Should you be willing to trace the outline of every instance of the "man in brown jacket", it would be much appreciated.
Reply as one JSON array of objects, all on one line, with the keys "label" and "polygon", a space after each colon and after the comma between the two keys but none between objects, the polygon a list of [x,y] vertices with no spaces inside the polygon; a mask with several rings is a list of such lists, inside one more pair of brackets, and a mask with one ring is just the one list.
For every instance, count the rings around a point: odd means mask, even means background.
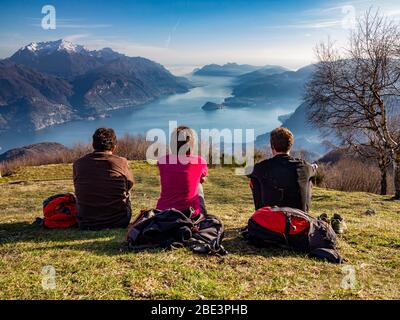
[{"label": "man in brown jacket", "polygon": [[113,228],[125,228],[129,223],[131,218],[130,195],[130,191],[133,185],[133,177],[126,159],[113,154],[116,148],[117,141],[115,133],[113,129],[105,128],[98,128],[93,136],[93,144],[94,152],[88,154],[74,162],[73,167],[73,177],[78,209],[78,222],[80,229],[87,230],[97,230]]}]

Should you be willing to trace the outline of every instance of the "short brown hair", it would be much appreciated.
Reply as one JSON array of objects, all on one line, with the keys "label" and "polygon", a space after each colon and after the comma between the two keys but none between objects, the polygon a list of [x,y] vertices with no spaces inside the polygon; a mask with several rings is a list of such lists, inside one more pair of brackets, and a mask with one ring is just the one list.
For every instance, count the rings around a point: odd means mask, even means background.
[{"label": "short brown hair", "polygon": [[270,134],[270,143],[272,148],[277,152],[282,152],[286,153],[290,151],[294,143],[294,137],[292,133],[289,129],[281,127],[274,129]]},{"label": "short brown hair", "polygon": [[117,140],[116,135],[113,129],[111,128],[98,128],[93,135],[93,148],[97,151],[109,151],[113,150],[117,143]]},{"label": "short brown hair", "polygon": [[171,136],[171,141],[170,145],[171,147],[172,153],[176,153],[178,155],[180,150],[183,146],[187,145],[187,154],[193,151],[194,146],[195,142],[195,138],[194,133],[192,129],[186,126],[178,126],[174,131]]}]

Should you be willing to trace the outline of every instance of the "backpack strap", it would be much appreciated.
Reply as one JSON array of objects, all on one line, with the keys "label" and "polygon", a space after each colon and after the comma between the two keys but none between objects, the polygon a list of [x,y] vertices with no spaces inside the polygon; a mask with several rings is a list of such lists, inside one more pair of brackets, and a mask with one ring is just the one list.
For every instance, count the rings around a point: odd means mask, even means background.
[{"label": "backpack strap", "polygon": [[295,227],[292,223],[291,214],[287,212],[284,210],[282,210],[286,218],[286,223],[284,233],[285,240],[287,245],[289,245],[288,238],[291,229],[292,230],[296,230],[296,225]]},{"label": "backpack strap", "polygon": [[286,220],[285,230],[284,231],[286,237],[289,233],[291,228],[291,219],[290,214],[289,216],[286,212],[285,214]]}]

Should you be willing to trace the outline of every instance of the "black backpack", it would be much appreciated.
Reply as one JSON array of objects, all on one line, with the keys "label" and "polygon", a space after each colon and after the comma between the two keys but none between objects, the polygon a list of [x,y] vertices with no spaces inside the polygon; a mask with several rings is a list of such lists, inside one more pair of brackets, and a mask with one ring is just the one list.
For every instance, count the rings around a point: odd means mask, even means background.
[{"label": "black backpack", "polygon": [[227,253],[221,244],[224,234],[224,228],[222,223],[217,217],[206,214],[201,214],[192,220],[191,217],[193,212],[189,210],[183,212],[175,209],[169,209],[164,211],[154,210],[142,211],[138,218],[129,226],[127,237],[128,245],[129,249],[136,251],[160,247],[168,248],[185,246],[190,248],[193,252],[201,254],[216,254],[223,255]]}]

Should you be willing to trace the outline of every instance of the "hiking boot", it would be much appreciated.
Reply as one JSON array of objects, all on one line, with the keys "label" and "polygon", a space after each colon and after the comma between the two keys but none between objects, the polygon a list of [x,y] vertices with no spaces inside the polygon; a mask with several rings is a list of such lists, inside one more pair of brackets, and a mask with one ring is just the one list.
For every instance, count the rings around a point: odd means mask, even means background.
[{"label": "hiking boot", "polygon": [[333,217],[331,220],[331,225],[336,234],[343,234],[347,229],[347,227],[344,221],[344,218],[339,214],[334,213]]},{"label": "hiking boot", "polygon": [[328,215],[326,213],[322,213],[317,219],[325,222],[329,224],[330,222]]},{"label": "hiking boot", "polygon": [[373,209],[370,208],[368,209],[364,212],[364,215],[371,216],[376,214],[376,211]]}]

